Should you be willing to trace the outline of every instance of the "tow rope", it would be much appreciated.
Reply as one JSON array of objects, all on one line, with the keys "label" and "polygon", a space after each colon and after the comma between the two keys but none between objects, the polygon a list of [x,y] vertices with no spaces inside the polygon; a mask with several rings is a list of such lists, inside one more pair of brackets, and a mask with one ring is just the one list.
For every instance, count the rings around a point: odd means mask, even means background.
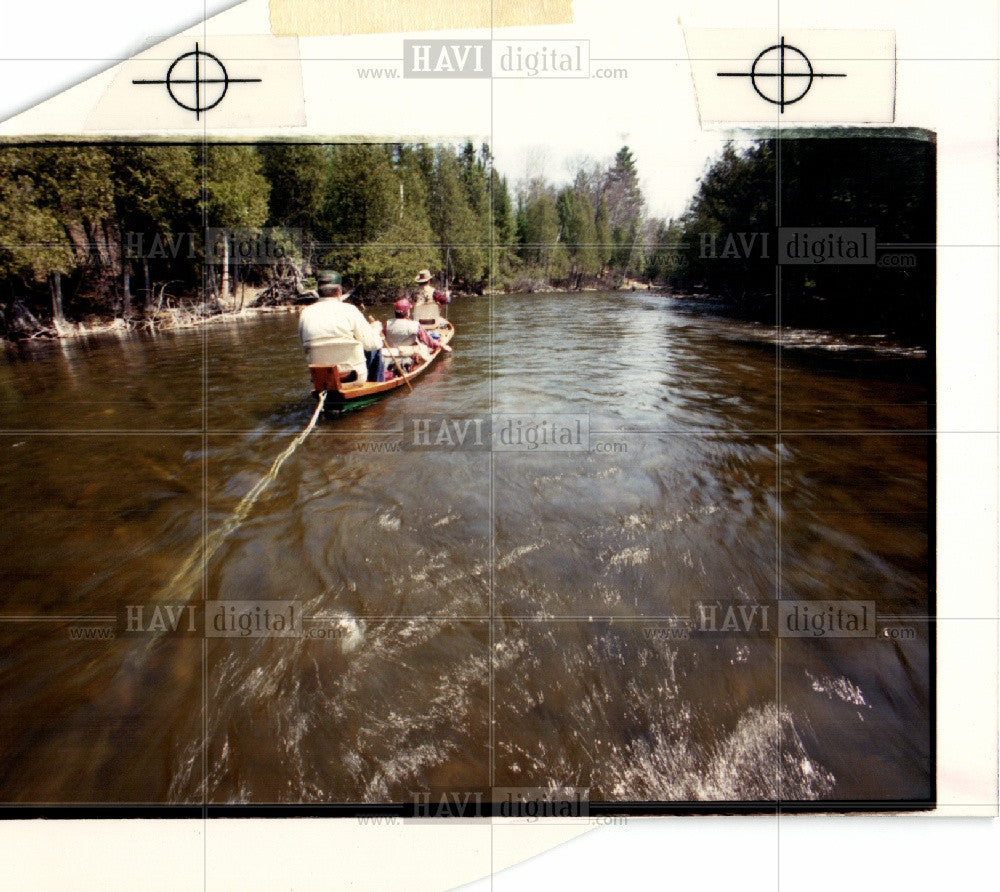
[{"label": "tow rope", "polygon": [[313,430],[322,412],[328,391],[321,391],[318,396],[318,404],[308,424],[303,430],[276,458],[268,471],[243,498],[228,519],[204,539],[203,545],[194,549],[171,580],[160,591],[161,599],[183,586],[191,585],[196,581],[195,570],[200,571],[216,553],[226,539],[239,527],[249,514],[257,500],[267,487],[276,477],[285,461],[290,457]]}]

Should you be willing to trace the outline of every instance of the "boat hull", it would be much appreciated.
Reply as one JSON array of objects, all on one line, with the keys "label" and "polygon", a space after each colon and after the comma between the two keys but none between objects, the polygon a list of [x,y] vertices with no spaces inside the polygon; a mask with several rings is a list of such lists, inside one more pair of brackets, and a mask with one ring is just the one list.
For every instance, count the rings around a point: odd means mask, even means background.
[{"label": "boat hull", "polygon": [[[356,410],[372,404],[389,393],[405,387],[423,374],[445,351],[438,347],[427,360],[414,367],[405,376],[400,376],[396,370],[393,378],[384,382],[342,382],[337,367],[314,365],[309,366],[313,387],[312,395],[315,399],[325,390],[327,394],[324,410],[335,414]],[[430,330],[440,335],[440,343],[447,347],[456,332],[451,322],[443,321],[439,326]]]}]

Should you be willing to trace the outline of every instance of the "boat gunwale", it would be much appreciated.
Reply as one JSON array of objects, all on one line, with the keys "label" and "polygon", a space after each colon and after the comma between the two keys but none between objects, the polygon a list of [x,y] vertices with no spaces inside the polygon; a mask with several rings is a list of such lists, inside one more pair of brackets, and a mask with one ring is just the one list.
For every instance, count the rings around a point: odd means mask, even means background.
[{"label": "boat gunwale", "polygon": [[[446,329],[434,329],[441,332],[441,345],[431,354],[429,358],[407,374],[402,376],[396,375],[388,381],[339,384],[337,388],[327,390],[327,405],[333,400],[334,404],[344,405],[392,391],[419,377],[446,351],[442,347],[449,344],[455,333],[454,325],[446,319],[447,325]],[[332,366],[309,365],[309,369],[328,369]],[[314,388],[312,397],[317,398],[319,393]]]}]

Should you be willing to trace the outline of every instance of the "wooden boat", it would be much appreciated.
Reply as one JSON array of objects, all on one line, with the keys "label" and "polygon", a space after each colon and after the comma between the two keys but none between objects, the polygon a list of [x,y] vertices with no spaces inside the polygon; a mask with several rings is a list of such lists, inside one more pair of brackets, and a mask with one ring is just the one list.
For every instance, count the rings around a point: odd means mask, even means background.
[{"label": "wooden boat", "polygon": [[[336,365],[309,364],[314,400],[323,391],[328,392],[323,410],[338,413],[351,411],[371,404],[390,392],[411,383],[428,369],[445,351],[438,346],[426,361],[414,356],[414,363],[402,377],[390,358],[386,357],[387,369],[393,372],[393,378],[383,382],[342,380],[342,375]],[[441,345],[448,346],[454,335],[454,326],[446,319],[439,317],[430,324],[421,323],[433,334],[438,334]]]}]

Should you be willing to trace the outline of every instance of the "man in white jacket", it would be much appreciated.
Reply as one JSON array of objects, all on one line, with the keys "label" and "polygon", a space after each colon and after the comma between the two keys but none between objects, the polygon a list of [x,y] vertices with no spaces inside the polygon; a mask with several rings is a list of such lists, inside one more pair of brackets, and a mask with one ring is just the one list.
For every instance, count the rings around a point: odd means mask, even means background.
[{"label": "man in white jacket", "polygon": [[368,380],[367,368],[364,351],[378,351],[382,346],[380,336],[356,307],[343,301],[342,279],[338,273],[327,273],[320,276],[318,289],[319,301],[305,308],[300,315],[299,328],[299,338],[304,350],[308,355],[311,346],[334,344],[357,344],[357,350],[352,352],[352,358],[345,363],[337,362],[342,371],[345,366],[357,373],[357,380],[361,382]]}]

